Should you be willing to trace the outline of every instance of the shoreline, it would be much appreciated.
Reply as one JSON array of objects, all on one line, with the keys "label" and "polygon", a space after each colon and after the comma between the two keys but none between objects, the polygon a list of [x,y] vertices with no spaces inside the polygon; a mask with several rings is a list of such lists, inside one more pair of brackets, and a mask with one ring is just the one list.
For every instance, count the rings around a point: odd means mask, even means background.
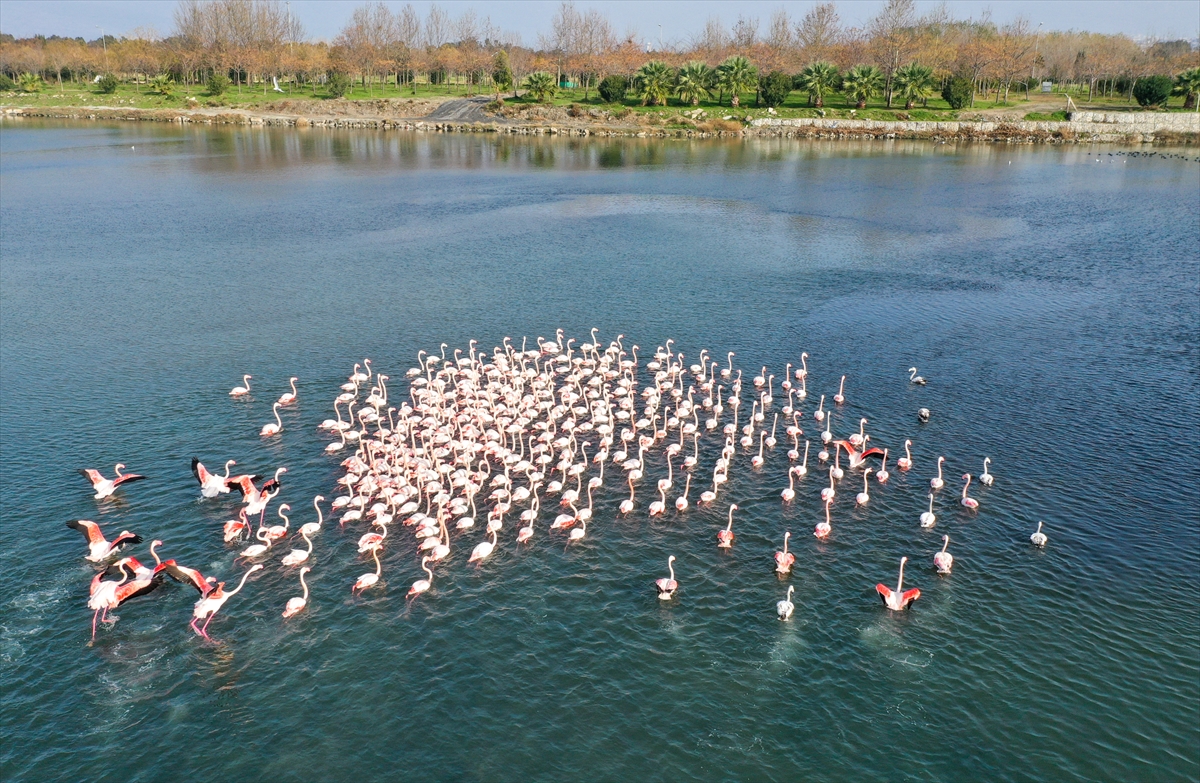
[{"label": "shoreline", "polygon": [[858,140],[891,139],[1035,144],[1092,143],[1194,145],[1200,143],[1200,115],[1193,113],[1125,113],[1077,112],[1067,121],[890,121],[805,118],[801,119],[762,118],[752,120],[739,129],[722,130],[699,127],[664,127],[585,117],[573,122],[537,121],[514,121],[499,117],[465,120],[394,116],[382,114],[346,115],[268,112],[241,109],[160,109],[58,106],[32,107],[0,105],[0,116],[6,119],[32,118],[308,128],[399,130],[422,132],[477,133],[570,137],[699,139],[716,138],[808,138],[828,140]]}]

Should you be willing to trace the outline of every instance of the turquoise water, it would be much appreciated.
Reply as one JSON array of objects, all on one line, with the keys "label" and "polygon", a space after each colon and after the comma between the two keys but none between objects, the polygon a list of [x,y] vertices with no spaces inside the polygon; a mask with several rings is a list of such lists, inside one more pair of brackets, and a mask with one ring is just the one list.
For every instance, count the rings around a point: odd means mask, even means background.
[{"label": "turquoise water", "polygon": [[[1194,779],[1200,776],[1200,476],[1192,452],[1200,411],[1200,165],[1172,159],[1109,156],[1117,150],[881,143],[585,141],[12,122],[0,125],[0,526],[0,675],[4,684],[1,766],[5,779],[196,780],[412,778],[494,780]],[[312,495],[335,496],[340,469],[317,428],[353,365],[369,355],[402,399],[417,351],[551,336],[558,327],[572,337],[655,347],[671,337],[688,358],[731,351],[747,377],[810,354],[805,432],[818,438],[810,413],[846,373],[848,402],[833,414],[843,436],[865,415],[874,442],[898,450],[911,437],[916,468],[874,487],[867,509],[853,508],[857,472],[840,485],[830,541],[813,539],[823,474],[813,469],[785,507],[787,459],[782,443],[756,471],[741,450],[721,499],[740,504],[731,552],[714,546],[727,507],[720,502],[652,520],[643,511],[666,462],[649,458],[637,513],[617,516],[624,485],[607,477],[585,542],[571,546],[543,529],[521,550],[507,521],[496,553],[478,569],[465,560],[483,530],[458,533],[429,593],[409,603],[403,593],[421,574],[412,538],[402,531],[383,554],[383,589],[352,597],[349,585],[372,564],[354,551],[363,527],[328,525],[315,540],[309,610],[288,622],[278,615],[299,584],[275,557],[215,619],[207,643],[186,628],[195,594],[177,583],[123,606],[91,646],[84,540],[61,523],[80,517],[166,541],[159,553],[228,579],[242,573],[218,526],[238,508],[230,496],[201,501],[187,465],[192,456],[265,474],[286,465],[283,494],[297,524],[313,519]],[[98,502],[74,469],[120,463],[151,477]],[[923,597],[903,616],[881,607],[872,586],[893,580],[900,555]],[[977,473],[988,455],[996,480],[973,515],[954,504],[961,472]],[[271,442],[257,436],[289,375],[299,375],[300,398]],[[918,527],[937,455],[948,457],[936,528]],[[669,553],[677,555],[678,598],[664,606],[652,592]],[[797,560],[791,579],[777,579],[771,558],[788,529]],[[955,572],[938,578],[930,560],[949,533]],[[778,622],[773,605],[794,584],[794,620]],[[243,372],[255,375],[251,400],[228,398]],[[1042,519],[1051,543],[1037,551],[1027,538]],[[910,387],[905,369],[916,364],[930,385]]]}]

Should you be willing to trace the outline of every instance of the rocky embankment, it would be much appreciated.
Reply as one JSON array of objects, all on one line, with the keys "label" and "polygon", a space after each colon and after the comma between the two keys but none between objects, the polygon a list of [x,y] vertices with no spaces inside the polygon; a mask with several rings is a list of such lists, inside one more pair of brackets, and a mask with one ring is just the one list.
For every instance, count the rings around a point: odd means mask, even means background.
[{"label": "rocky embankment", "polygon": [[1143,112],[1112,113],[1076,112],[1065,122],[997,121],[930,122],[816,118],[741,117],[710,118],[701,110],[649,115],[627,110],[615,113],[593,108],[520,105],[495,106],[487,96],[440,102],[396,99],[371,101],[281,101],[254,109],[207,107],[148,109],[109,107],[0,106],[5,117],[41,117],[98,120],[147,121],[193,124],[271,126],[306,128],[353,128],[431,132],[473,132],[521,135],[690,138],[735,137],[781,137],[835,139],[899,139],[964,140],[1016,143],[1070,143],[1089,142],[1197,144],[1200,139],[1200,114]]}]

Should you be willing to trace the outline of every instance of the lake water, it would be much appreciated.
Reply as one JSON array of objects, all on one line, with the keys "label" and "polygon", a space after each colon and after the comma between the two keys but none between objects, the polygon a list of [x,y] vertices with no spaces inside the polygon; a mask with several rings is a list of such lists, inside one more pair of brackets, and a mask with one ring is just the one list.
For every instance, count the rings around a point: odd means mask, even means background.
[{"label": "lake water", "polygon": [[[1023,147],[877,143],[616,141],[10,122],[0,125],[0,467],[3,483],[0,589],[0,679],[4,684],[0,769],[6,780],[368,780],[386,778],[493,780],[1196,779],[1200,774],[1200,475],[1194,450],[1200,413],[1200,165],[1182,159],[1117,155],[1118,147]],[[543,530],[522,550],[507,523],[497,552],[478,569],[465,561],[483,531],[457,534],[429,593],[406,602],[407,585],[422,575],[408,528],[383,552],[383,589],[352,597],[349,585],[372,564],[354,551],[363,527],[328,525],[316,539],[309,610],[286,622],[279,613],[300,585],[275,556],[217,616],[207,643],[187,629],[194,593],[174,582],[117,610],[121,620],[91,637],[84,539],[62,522],[80,517],[166,541],[159,553],[235,581],[244,569],[220,537],[237,495],[200,501],[189,458],[266,473],[287,465],[283,494],[297,524],[313,519],[312,496],[335,496],[340,469],[317,428],[356,361],[391,374],[397,400],[418,351],[565,334],[586,342],[590,328],[649,350],[671,337],[688,358],[731,351],[748,377],[810,355],[805,434],[819,437],[810,413],[846,373],[848,402],[833,414],[843,436],[865,415],[875,444],[891,446],[893,478],[857,510],[858,472],[841,483],[828,542],[814,539],[824,474],[812,469],[789,506],[779,500],[789,464],[782,443],[756,471],[741,450],[719,503],[651,520],[643,510],[666,462],[649,459],[638,513],[618,517],[624,484],[608,478],[583,544]],[[98,502],[74,470],[120,463],[151,477]],[[922,598],[904,615],[885,610],[872,587],[894,580],[901,555]],[[274,440],[257,436],[290,375],[299,376],[300,399]],[[976,491],[977,514],[956,505],[961,472],[978,473],[987,455],[996,485]],[[937,455],[948,457],[936,528],[918,527]],[[771,558],[789,529],[797,559],[791,579],[777,579]],[[672,553],[681,591],[668,605],[653,594]],[[732,551],[714,546],[729,500],[739,504]],[[931,564],[947,533],[955,572],[939,578]],[[773,615],[789,584],[796,587],[793,621]],[[905,437],[914,441],[911,473],[893,467]],[[254,375],[252,399],[229,399],[243,372]],[[1039,519],[1050,537],[1043,551],[1028,542]],[[909,386],[906,368],[916,364],[929,386]]]}]

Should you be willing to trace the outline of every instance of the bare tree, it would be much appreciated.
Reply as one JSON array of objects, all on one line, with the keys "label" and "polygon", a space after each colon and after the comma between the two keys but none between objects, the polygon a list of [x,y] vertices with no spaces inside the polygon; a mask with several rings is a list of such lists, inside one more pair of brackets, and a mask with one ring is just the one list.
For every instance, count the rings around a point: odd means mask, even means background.
[{"label": "bare tree", "polygon": [[835,4],[831,2],[814,6],[796,26],[796,41],[806,62],[813,62],[833,59],[832,52],[841,35],[840,19]]},{"label": "bare tree", "polygon": [[892,85],[894,72],[909,60],[915,48],[916,36],[916,20],[914,0],[888,0],[884,8],[869,23],[868,30],[873,40],[877,61],[884,71],[886,80],[885,87],[888,108],[892,106],[893,92]]},{"label": "bare tree", "polygon": [[738,20],[732,28],[731,43],[734,48],[744,52],[748,52],[757,44],[759,22],[757,18],[750,18],[740,15]]}]

